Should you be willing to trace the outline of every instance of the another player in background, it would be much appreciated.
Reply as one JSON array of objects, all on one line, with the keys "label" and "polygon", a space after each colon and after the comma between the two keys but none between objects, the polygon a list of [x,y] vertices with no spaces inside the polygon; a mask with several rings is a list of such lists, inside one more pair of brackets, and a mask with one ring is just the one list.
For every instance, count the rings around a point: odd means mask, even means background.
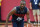
[{"label": "another player in background", "polygon": [[[40,11],[40,2],[39,2],[39,11]],[[39,22],[40,22],[40,19],[39,19]],[[40,12],[39,13],[40,14]],[[40,17],[39,17],[40,18]]]},{"label": "another player in background", "polygon": [[20,6],[14,7],[9,13],[6,20],[6,27],[8,27],[8,20],[11,15],[12,15],[12,21],[13,27],[24,27],[24,17],[26,13],[27,20],[28,24],[30,19],[29,16],[29,11],[27,7],[24,6],[26,6],[26,2],[25,1],[21,1],[20,4]]},{"label": "another player in background", "polygon": [[30,0],[30,9],[34,10],[33,11],[33,15],[35,20],[35,22],[37,22],[36,18],[36,14],[37,14],[37,18],[39,18],[39,4],[40,0]]}]

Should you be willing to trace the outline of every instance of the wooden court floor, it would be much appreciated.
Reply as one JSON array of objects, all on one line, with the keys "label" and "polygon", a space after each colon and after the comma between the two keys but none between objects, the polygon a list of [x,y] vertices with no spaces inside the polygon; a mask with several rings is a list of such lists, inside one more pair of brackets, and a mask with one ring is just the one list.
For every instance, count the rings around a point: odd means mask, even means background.
[{"label": "wooden court floor", "polygon": [[[38,27],[38,26],[37,24],[33,25],[35,24],[30,24],[24,23],[24,27]],[[5,23],[0,23],[0,27],[5,27]],[[12,27],[12,23],[8,23],[8,27]],[[39,27],[40,27],[40,24],[39,26]]]}]

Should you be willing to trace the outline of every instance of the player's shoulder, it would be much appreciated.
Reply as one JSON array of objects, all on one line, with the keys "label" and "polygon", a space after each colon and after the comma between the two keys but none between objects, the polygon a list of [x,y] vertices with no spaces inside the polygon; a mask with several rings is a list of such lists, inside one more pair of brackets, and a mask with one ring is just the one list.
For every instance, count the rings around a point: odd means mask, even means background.
[{"label": "player's shoulder", "polygon": [[21,6],[17,6],[15,7],[19,7]]},{"label": "player's shoulder", "polygon": [[14,10],[19,8],[19,6],[18,6],[17,6],[12,9]]},{"label": "player's shoulder", "polygon": [[26,6],[25,9],[26,11],[30,11],[29,10]]},{"label": "player's shoulder", "polygon": [[19,7],[19,6],[17,6],[12,9],[20,8]]},{"label": "player's shoulder", "polygon": [[19,10],[20,8],[20,6],[16,6],[16,10]]},{"label": "player's shoulder", "polygon": [[29,8],[25,7],[26,10]]},{"label": "player's shoulder", "polygon": [[20,8],[20,6],[16,6],[16,8]]},{"label": "player's shoulder", "polygon": [[19,6],[14,7],[11,11],[13,11],[16,10],[14,11],[18,10]]},{"label": "player's shoulder", "polygon": [[25,7],[26,9],[28,8],[26,7]]},{"label": "player's shoulder", "polygon": [[13,8],[16,9],[16,7]]},{"label": "player's shoulder", "polygon": [[11,10],[16,10],[16,7],[15,7]]}]

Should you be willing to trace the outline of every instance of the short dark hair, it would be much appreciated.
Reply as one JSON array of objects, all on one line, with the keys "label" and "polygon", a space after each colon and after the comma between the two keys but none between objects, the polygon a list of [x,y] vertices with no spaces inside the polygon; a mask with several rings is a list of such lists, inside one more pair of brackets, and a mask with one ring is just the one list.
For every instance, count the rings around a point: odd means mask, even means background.
[{"label": "short dark hair", "polygon": [[19,2],[22,3],[26,4],[26,2],[24,1]]}]

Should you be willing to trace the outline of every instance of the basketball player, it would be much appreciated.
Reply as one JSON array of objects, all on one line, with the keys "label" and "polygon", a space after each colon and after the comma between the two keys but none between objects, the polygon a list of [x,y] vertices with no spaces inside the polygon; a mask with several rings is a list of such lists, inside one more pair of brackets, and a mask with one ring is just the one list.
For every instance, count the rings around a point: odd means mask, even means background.
[{"label": "basketball player", "polygon": [[37,22],[36,17],[36,13],[38,18],[39,18],[39,3],[40,1],[38,0],[30,0],[30,9],[34,10],[33,11],[33,15],[35,20],[35,22]]},{"label": "basketball player", "polygon": [[12,15],[12,21],[13,27],[24,27],[24,17],[26,13],[27,19],[28,24],[30,19],[29,16],[29,12],[27,8],[28,7],[24,7],[26,6],[26,2],[25,1],[21,1],[20,4],[20,6],[14,7],[9,13],[6,20],[6,27],[8,27],[8,20],[11,15]]}]

